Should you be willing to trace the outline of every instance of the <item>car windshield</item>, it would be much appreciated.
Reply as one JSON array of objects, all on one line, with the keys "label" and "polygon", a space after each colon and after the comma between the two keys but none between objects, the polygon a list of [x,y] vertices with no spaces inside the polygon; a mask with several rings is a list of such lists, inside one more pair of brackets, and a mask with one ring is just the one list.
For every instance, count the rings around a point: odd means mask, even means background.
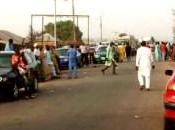
[{"label": "car windshield", "polygon": [[67,56],[67,53],[68,49],[59,49],[58,51],[57,49],[59,56]]},{"label": "car windshield", "polygon": [[106,51],[106,47],[102,47],[98,49],[97,52],[98,53],[105,53]]},{"label": "car windshield", "polygon": [[11,60],[11,55],[2,54],[1,56],[0,54],[0,68],[11,68],[12,65]]}]

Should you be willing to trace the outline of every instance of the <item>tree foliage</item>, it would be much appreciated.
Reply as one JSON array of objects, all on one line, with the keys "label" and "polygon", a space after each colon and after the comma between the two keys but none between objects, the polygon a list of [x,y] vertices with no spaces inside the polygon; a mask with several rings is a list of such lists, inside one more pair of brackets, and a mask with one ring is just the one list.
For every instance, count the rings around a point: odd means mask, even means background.
[{"label": "tree foliage", "polygon": [[[60,21],[56,23],[57,34],[57,38],[58,38],[63,41],[69,41],[74,39],[73,36],[73,22],[69,20],[67,21]],[[54,35],[54,23],[48,23],[45,27],[45,32],[50,33],[53,37]],[[81,41],[82,41],[82,37],[83,33],[80,31],[79,26],[78,28],[75,24],[76,40]]]}]

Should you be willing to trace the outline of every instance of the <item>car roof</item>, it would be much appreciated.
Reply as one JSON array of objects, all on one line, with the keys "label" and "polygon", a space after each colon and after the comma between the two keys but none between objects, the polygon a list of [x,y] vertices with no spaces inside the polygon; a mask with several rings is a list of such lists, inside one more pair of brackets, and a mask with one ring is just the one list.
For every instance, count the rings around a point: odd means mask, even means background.
[{"label": "car roof", "polygon": [[63,47],[62,48],[58,48],[55,50],[68,50],[70,48]]},{"label": "car roof", "polygon": [[14,54],[16,52],[12,51],[0,51],[0,54]]},{"label": "car roof", "polygon": [[107,48],[107,46],[103,45],[98,46],[95,50],[97,51],[102,48]]}]

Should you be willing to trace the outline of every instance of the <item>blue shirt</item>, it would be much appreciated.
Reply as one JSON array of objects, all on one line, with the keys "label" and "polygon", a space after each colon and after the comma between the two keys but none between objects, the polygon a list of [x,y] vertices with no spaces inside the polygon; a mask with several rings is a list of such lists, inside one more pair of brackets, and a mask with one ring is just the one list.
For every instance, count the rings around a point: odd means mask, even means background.
[{"label": "blue shirt", "polygon": [[76,65],[77,63],[77,52],[75,48],[70,48],[67,53],[69,62],[69,64]]},{"label": "blue shirt", "polygon": [[14,44],[10,44],[8,41],[5,46],[4,52],[5,51],[13,51],[14,50],[13,45]]}]

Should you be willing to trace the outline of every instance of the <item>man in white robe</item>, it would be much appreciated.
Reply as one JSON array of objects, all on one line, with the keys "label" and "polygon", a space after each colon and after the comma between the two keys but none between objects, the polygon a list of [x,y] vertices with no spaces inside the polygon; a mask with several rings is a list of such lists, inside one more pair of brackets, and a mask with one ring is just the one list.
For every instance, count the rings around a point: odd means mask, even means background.
[{"label": "man in white robe", "polygon": [[146,43],[144,40],[141,44],[141,47],[137,50],[136,61],[136,69],[138,72],[138,79],[140,86],[140,90],[143,90],[145,87],[148,92],[150,89],[150,79],[151,71],[152,67],[154,69],[155,67],[152,53],[150,48],[146,47]]}]

